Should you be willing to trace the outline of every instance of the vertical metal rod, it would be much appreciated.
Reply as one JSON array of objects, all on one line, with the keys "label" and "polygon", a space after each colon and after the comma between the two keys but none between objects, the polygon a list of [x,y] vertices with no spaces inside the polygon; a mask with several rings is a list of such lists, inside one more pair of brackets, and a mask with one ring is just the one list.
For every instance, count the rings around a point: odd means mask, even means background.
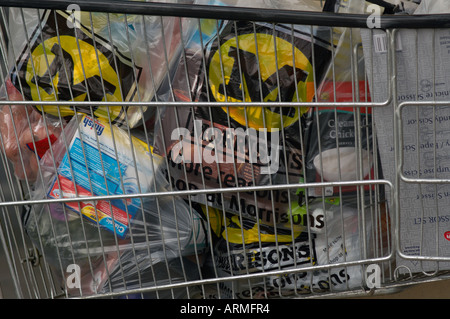
[{"label": "vertical metal rod", "polygon": [[397,33],[396,29],[386,31],[388,44],[388,52],[387,59],[389,87],[391,89],[388,98],[392,99],[392,105],[394,117],[393,127],[394,143],[394,165],[396,169],[396,172],[393,185],[393,195],[390,206],[395,215],[394,222],[394,234],[395,244],[393,248],[393,254],[395,254],[395,250],[401,251],[400,242],[400,234],[399,229],[401,204],[400,206],[400,185],[401,181],[400,176],[401,169],[402,151],[400,148],[401,138],[401,133],[399,129],[401,125],[397,110],[398,109],[397,90],[397,81],[396,58],[396,41],[395,37]]},{"label": "vertical metal rod", "polygon": [[0,242],[1,240],[3,250],[5,254],[7,264],[9,268],[15,291],[16,295],[22,300],[23,296],[17,277],[16,273],[15,273],[13,264],[9,250],[6,244],[6,239],[3,232],[3,227],[0,219]]}]

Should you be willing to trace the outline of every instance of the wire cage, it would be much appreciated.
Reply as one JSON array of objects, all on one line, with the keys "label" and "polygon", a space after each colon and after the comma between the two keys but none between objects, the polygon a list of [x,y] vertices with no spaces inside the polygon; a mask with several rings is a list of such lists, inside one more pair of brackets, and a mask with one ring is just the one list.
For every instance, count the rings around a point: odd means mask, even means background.
[{"label": "wire cage", "polygon": [[239,298],[246,299],[340,297],[394,292],[415,283],[446,278],[448,270],[449,217],[444,200],[449,197],[448,184],[446,112],[448,101],[447,65],[449,16],[410,15],[409,9],[377,0],[379,15],[368,16],[365,1],[293,1],[297,4],[261,0],[258,11],[238,1],[196,1],[161,3],[131,1],[49,1],[0,1],[1,27],[1,151],[2,167],[0,236],[3,271],[0,284],[4,298]]}]

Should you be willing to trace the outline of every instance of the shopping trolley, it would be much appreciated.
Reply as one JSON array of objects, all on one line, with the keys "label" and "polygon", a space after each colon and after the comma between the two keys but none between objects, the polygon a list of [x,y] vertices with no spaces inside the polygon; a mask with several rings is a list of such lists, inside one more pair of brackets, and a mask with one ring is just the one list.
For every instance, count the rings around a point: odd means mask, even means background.
[{"label": "shopping trolley", "polygon": [[[438,28],[448,24],[448,15],[436,17],[396,15],[373,16],[380,24],[370,28],[364,5],[342,2],[340,6],[323,6],[322,1],[300,1],[299,8],[269,7],[258,10],[215,3],[171,3],[121,2],[64,1],[24,2],[1,1],[2,107],[1,149],[3,169],[1,230],[2,260],[6,269],[0,280],[3,297],[24,298],[304,298],[350,296],[390,293],[420,282],[445,279],[448,274],[448,218],[443,201],[447,197],[445,113],[448,94],[442,70],[446,31]],[[424,32],[433,32],[432,44],[440,48],[438,57],[426,48]],[[433,74],[425,76],[418,71],[411,76],[404,70],[422,70],[422,65],[432,66]]]}]

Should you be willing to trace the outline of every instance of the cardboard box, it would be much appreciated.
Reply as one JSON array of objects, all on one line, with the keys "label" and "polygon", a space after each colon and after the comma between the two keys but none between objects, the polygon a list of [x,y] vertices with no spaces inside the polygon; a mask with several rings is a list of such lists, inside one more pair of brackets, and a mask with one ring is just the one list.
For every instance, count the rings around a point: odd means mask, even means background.
[{"label": "cardboard box", "polygon": [[[402,144],[401,154],[396,153],[394,147],[394,103],[387,106],[374,108],[373,113],[383,173],[385,178],[398,187],[399,198],[396,202],[399,206],[399,240],[401,253],[412,257],[417,256],[443,257],[450,256],[450,243],[448,234],[450,230],[450,185],[433,183],[419,184],[417,178],[437,179],[442,178],[450,178],[450,107],[417,106],[413,105],[402,108],[398,130]],[[395,52],[396,62],[397,90],[394,98],[398,103],[416,101],[450,101],[450,29],[427,30],[402,30],[397,33]],[[375,30],[361,30],[367,72],[373,102],[383,102],[388,100],[389,85],[387,57],[388,41],[384,31]],[[424,271],[431,272],[450,268],[450,262],[440,262],[439,266],[434,262],[424,262],[398,257],[397,262],[400,272],[410,269],[412,273]],[[396,179],[401,172],[405,178],[413,179],[411,183],[400,180],[396,185]],[[397,167],[396,161],[402,153],[403,162],[401,171]],[[394,199],[388,199],[392,211]]]}]

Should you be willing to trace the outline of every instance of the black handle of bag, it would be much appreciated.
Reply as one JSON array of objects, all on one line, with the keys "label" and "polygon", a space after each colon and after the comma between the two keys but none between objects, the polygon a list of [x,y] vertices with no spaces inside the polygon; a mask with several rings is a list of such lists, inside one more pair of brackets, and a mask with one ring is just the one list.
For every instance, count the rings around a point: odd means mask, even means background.
[{"label": "black handle of bag", "polygon": [[384,8],[385,9],[384,14],[393,14],[396,12],[397,6],[383,0],[366,0],[366,1]]},{"label": "black handle of bag", "polygon": [[325,12],[335,12],[336,8],[336,4],[337,0],[326,0],[323,7],[322,11]]}]

